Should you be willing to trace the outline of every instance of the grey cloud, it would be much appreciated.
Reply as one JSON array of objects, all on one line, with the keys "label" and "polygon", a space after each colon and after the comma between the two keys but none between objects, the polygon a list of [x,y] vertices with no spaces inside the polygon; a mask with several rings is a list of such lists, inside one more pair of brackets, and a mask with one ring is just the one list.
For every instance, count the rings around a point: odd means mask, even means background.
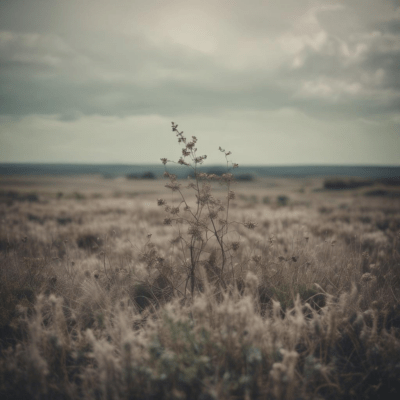
[{"label": "grey cloud", "polygon": [[[398,69],[400,53],[397,39],[393,37],[393,26],[397,27],[395,19],[387,19],[384,34],[369,39],[367,27],[374,18],[363,9],[356,23],[356,30],[349,28],[355,14],[362,6],[361,1],[351,0],[345,3],[350,7],[332,9],[314,14],[320,29],[327,36],[321,46],[314,47],[307,45],[296,55],[302,59],[303,65],[295,68],[285,60],[278,70],[268,75],[260,68],[249,66],[242,70],[235,70],[221,64],[216,56],[201,53],[173,43],[156,44],[139,33],[125,33],[114,27],[102,32],[98,27],[85,31],[83,22],[74,7],[67,7],[64,2],[54,2],[46,12],[47,1],[29,2],[8,2],[0,21],[2,28],[10,31],[2,35],[0,58],[0,100],[3,104],[0,113],[8,115],[43,114],[59,114],[62,121],[71,121],[90,114],[113,115],[121,116],[157,113],[161,115],[210,113],[225,109],[245,109],[266,110],[293,107],[319,118],[352,118],[396,111],[400,99]],[[226,17],[239,34],[247,34],[249,38],[269,36],[275,39],[284,31],[290,31],[291,27],[310,7],[309,1],[299,1],[286,8],[272,1],[269,10],[262,1],[244,5],[240,2],[229,3],[227,8],[209,9],[221,17]],[[340,24],[345,15],[349,17],[344,26],[348,35],[336,35],[333,20]],[[333,96],[318,96],[318,85],[331,85]],[[370,0],[371,7],[388,13],[389,7]],[[312,84],[317,89],[306,97],[298,94]],[[358,46],[366,46],[361,54],[356,56]],[[385,93],[389,88],[392,93],[390,98]],[[145,7],[162,7],[153,3]],[[382,76],[375,75],[379,69],[383,71]],[[130,2],[120,2],[125,8]],[[362,89],[351,92],[357,85]],[[344,48],[348,49],[349,55],[345,55]]]},{"label": "grey cloud", "polygon": [[[145,87],[135,84],[122,82],[116,83],[110,83],[94,81],[79,84],[57,79],[49,79],[45,82],[29,79],[20,81],[13,85],[13,90],[5,94],[5,84],[0,87],[5,106],[0,111],[4,114],[56,114],[61,113],[64,120],[70,118],[77,118],[83,114],[117,115],[121,117],[129,115],[158,113],[165,116],[173,114],[194,114],[214,112],[224,109],[276,109],[286,102],[289,95],[273,84],[265,84],[255,88],[251,87],[245,90],[234,89],[229,90],[208,88],[202,87],[202,82],[183,83],[175,81],[166,80],[153,87]],[[221,81],[231,79],[220,76]],[[217,80],[218,76],[213,77]]]},{"label": "grey cloud", "polygon": [[[177,45],[166,48],[155,48],[140,38],[130,46],[119,37],[111,36],[95,49],[89,49],[85,54],[87,63],[80,64],[80,54],[66,45],[60,47],[69,49],[60,53],[54,44],[60,42],[46,38],[35,37],[33,49],[38,48],[37,52],[24,45],[28,40],[27,35],[12,35],[0,60],[3,67],[0,82],[0,98],[5,106],[1,108],[0,113],[17,115],[34,113],[43,114],[61,114],[62,119],[73,119],[85,114],[117,115],[122,116],[140,113],[159,113],[163,115],[173,112],[180,112],[184,114],[214,111],[222,108],[275,108],[284,104],[287,94],[274,84],[259,85],[263,75],[250,77],[246,71],[240,72],[228,71],[216,65],[214,61],[194,51],[190,52]],[[50,64],[43,63],[43,57],[60,57],[64,57],[64,63]],[[157,77],[158,71],[169,71],[166,77]],[[77,73],[70,73],[71,68],[75,68]],[[48,53],[40,52],[44,46]],[[185,75],[189,75],[189,79],[181,80]],[[35,55],[35,63],[29,56]],[[91,67],[95,71],[91,75]],[[41,46],[44,41],[47,45]]]},{"label": "grey cloud", "polygon": [[[294,66],[288,63],[280,72],[280,81],[286,81],[294,89],[299,89],[292,102],[293,106],[317,117],[331,115],[331,118],[356,118],[362,116],[371,116],[398,112],[400,103],[400,37],[386,32],[365,30],[342,37],[327,33],[323,44],[317,48],[310,46],[305,46],[297,55],[301,65]],[[310,89],[310,94],[297,95],[302,92],[302,87]],[[386,19],[385,26],[398,19]],[[322,32],[325,27],[322,19],[320,27]],[[329,90],[333,96],[325,95]]]},{"label": "grey cloud", "polygon": [[396,18],[383,23],[378,24],[377,27],[385,32],[399,35],[400,33],[400,18]]}]

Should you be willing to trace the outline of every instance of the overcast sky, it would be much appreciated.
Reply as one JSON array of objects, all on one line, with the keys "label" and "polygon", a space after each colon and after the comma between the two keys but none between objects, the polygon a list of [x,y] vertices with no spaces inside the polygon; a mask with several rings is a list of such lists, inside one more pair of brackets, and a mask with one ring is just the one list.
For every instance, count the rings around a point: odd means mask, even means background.
[{"label": "overcast sky", "polygon": [[156,164],[162,156],[177,161],[181,154],[181,147],[171,129],[171,121],[177,123],[187,136],[196,135],[199,155],[208,154],[207,164],[224,162],[219,146],[232,152],[231,160],[241,165],[345,164],[400,165],[400,0],[240,0],[161,1],[145,0],[0,0],[0,162],[143,163]]}]

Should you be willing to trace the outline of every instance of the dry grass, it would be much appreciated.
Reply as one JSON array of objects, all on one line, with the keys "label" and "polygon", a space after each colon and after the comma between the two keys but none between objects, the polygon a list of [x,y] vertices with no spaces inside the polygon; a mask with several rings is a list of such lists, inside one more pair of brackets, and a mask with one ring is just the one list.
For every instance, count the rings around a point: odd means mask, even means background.
[{"label": "dry grass", "polygon": [[[190,246],[197,246],[193,224],[209,214],[193,214],[185,223],[182,200],[177,191],[169,195],[163,180],[149,182],[80,178],[84,183],[80,189],[67,179],[49,183],[51,178],[30,178],[31,185],[16,177],[1,182],[0,211],[0,281],[0,397],[10,399],[260,399],[353,399],[398,398],[400,365],[400,200],[395,198],[369,198],[362,195],[362,188],[350,192],[330,193],[313,191],[323,184],[319,181],[269,180],[237,183],[234,188],[236,196],[229,199],[229,221],[237,221],[232,230],[214,230],[197,258],[190,255]],[[214,179],[208,190],[223,202],[232,187],[222,187]],[[187,182],[171,181],[182,184],[182,195],[193,210],[197,206],[194,188],[183,189]],[[157,199],[165,198],[171,208],[168,213],[172,226],[164,225],[165,208],[158,206]],[[245,225],[250,219],[257,222],[256,229],[247,229]],[[180,205],[180,214],[169,212]],[[277,198],[288,197],[286,206]]]}]

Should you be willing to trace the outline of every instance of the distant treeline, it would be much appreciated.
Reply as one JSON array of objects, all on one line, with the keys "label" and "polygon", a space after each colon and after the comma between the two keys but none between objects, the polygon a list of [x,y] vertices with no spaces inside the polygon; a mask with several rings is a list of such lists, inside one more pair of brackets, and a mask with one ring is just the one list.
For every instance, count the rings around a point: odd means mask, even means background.
[{"label": "distant treeline", "polygon": [[391,178],[373,179],[353,179],[335,178],[325,179],[324,184],[324,188],[330,190],[341,190],[356,189],[358,188],[372,186],[376,184],[381,184],[389,186],[400,186],[400,176]]},{"label": "distant treeline", "polygon": [[[282,177],[294,178],[317,177],[337,177],[345,179],[352,177],[362,179],[384,179],[389,178],[399,179],[400,173],[400,166],[326,166],[322,165],[302,166],[248,166],[240,164],[238,169],[231,170],[238,180],[248,180],[250,175],[255,178],[260,177]],[[0,163],[0,175],[46,175],[65,176],[88,175],[100,175],[108,178],[123,177],[133,174],[141,178],[146,171],[152,172],[156,178],[161,178],[164,172],[165,168],[161,163],[157,164],[129,164],[57,164],[23,163]],[[193,171],[188,167],[178,165],[168,164],[166,167],[169,172],[177,175],[178,179],[185,179]],[[218,175],[226,172],[226,167],[222,165],[203,165],[198,167],[198,172],[207,172],[211,170],[216,170]]]},{"label": "distant treeline", "polygon": [[148,179],[146,180],[156,179],[156,175],[153,172],[149,171],[142,174],[132,173],[126,175],[126,178],[131,180],[140,179]]}]

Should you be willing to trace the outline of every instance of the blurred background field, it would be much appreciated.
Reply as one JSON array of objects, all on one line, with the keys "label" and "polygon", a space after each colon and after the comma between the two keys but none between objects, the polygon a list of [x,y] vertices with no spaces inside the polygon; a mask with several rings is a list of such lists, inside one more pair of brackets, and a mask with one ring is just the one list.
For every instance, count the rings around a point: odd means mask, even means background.
[{"label": "blurred background field", "polygon": [[[264,393],[281,399],[310,398],[374,398],[378,395],[394,399],[400,392],[398,377],[400,328],[400,199],[396,180],[335,177],[257,177],[237,181],[231,188],[236,194],[230,205],[230,221],[243,222],[251,220],[258,224],[254,230],[235,224],[224,239],[230,267],[221,272],[221,258],[216,241],[210,240],[196,271],[196,289],[192,299],[187,291],[187,263],[189,251],[180,247],[178,237],[189,237],[186,226],[162,224],[167,212],[156,204],[159,198],[176,207],[180,201],[179,194],[166,188],[167,179],[131,176],[107,177],[100,175],[63,176],[59,175],[3,175],[0,179],[0,312],[0,393],[8,398],[31,398],[47,396],[63,399],[134,398],[166,398],[207,399],[260,398]],[[188,204],[195,205],[193,190],[183,188],[189,180],[178,179]],[[224,200],[227,193],[217,182],[211,182],[213,195]],[[229,288],[225,291],[217,281],[222,275]],[[239,242],[239,247],[233,251],[233,242]],[[178,216],[185,215],[182,206]]]},{"label": "blurred background field", "polygon": [[[370,264],[380,265],[386,272],[393,269],[387,257],[392,257],[398,245],[397,236],[400,230],[400,199],[398,186],[370,180],[367,184],[350,189],[326,189],[327,184],[333,179],[320,177],[300,178],[257,178],[236,182],[232,188],[237,194],[230,207],[231,220],[241,222],[251,219],[258,223],[258,228],[251,232],[240,226],[229,234],[229,240],[241,240],[241,247],[234,255],[244,274],[250,266],[267,280],[269,269],[276,272],[278,257],[302,257],[297,265],[309,265],[302,272],[309,286],[318,275],[320,284],[340,292],[352,283],[343,272],[349,264],[354,264],[351,271],[352,280],[359,280],[369,269]],[[152,234],[151,240],[172,264],[180,263],[177,249],[169,243],[177,236],[177,227],[163,226],[164,209],[157,206],[157,198],[164,198],[170,205],[179,205],[179,195],[171,193],[165,186],[166,179],[129,179],[123,176],[110,179],[99,175],[61,176],[3,176],[0,181],[0,210],[1,216],[0,251],[23,246],[24,256],[46,257],[62,272],[60,264],[67,262],[65,256],[67,249],[69,258],[74,260],[76,270],[83,274],[88,267],[90,272],[99,267],[99,253],[107,239],[107,254],[110,268],[134,266],[139,257],[139,249],[148,242],[147,234]],[[216,197],[223,199],[227,192],[217,183],[212,183]],[[195,200],[191,190],[183,189],[184,196],[193,205]],[[251,259],[256,253],[264,260],[258,266]],[[389,294],[382,289],[382,296],[400,298],[398,294]],[[369,256],[369,262],[362,259],[362,254]],[[189,180],[181,179],[180,184],[185,185]],[[341,182],[350,182],[348,178],[341,178]],[[23,243],[25,237],[30,242]]]}]

